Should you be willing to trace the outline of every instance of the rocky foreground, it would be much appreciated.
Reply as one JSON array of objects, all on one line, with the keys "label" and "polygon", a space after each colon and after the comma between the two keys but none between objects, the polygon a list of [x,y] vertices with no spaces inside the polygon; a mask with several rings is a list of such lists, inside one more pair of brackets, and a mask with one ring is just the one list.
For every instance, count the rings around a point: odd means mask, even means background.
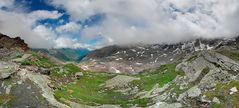
[{"label": "rocky foreground", "polygon": [[146,45],[123,47],[113,46],[97,50],[86,57],[80,64],[74,63],[63,63],[50,56],[32,51],[28,48],[24,41],[18,38],[13,39],[1,34],[0,39],[1,43],[0,52],[0,107],[7,108],[24,108],[28,107],[39,108],[138,108],[142,107],[155,108],[207,108],[235,108],[239,107],[239,53],[239,43],[238,39],[205,41],[201,40],[173,45]]}]

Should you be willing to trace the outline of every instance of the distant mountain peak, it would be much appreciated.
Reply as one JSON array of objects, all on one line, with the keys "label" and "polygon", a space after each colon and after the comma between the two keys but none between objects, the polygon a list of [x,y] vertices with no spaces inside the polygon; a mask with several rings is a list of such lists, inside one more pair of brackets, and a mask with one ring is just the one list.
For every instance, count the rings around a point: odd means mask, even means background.
[{"label": "distant mountain peak", "polygon": [[81,48],[74,48],[76,49],[68,48],[54,48],[50,49],[33,49],[34,51],[38,51],[42,53],[50,55],[60,60],[65,61],[71,61],[80,62],[84,57],[90,53],[91,52],[87,49]]},{"label": "distant mountain peak", "polygon": [[[87,69],[95,71],[106,71],[115,72],[115,70],[123,72],[135,73],[140,72],[146,69],[155,68],[153,67],[158,67],[161,65],[174,62],[179,60],[189,54],[193,54],[193,53],[201,51],[214,50],[218,50],[224,47],[233,46],[233,47],[238,45],[235,44],[239,44],[238,38],[226,39],[204,39],[200,38],[194,40],[172,44],[138,44],[126,46],[116,46],[118,45],[109,46],[93,51],[87,55],[84,59],[85,62],[91,62]],[[82,67],[86,67],[86,65],[82,65]]]}]

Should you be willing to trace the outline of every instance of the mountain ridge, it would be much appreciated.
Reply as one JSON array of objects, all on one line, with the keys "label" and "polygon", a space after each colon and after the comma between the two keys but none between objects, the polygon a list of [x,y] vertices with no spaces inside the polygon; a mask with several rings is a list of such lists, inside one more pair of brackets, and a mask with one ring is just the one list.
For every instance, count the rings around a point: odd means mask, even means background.
[{"label": "mountain ridge", "polygon": [[188,42],[170,45],[158,45],[160,44],[148,45],[122,46],[111,46],[91,52],[81,63],[71,62],[61,62],[50,57],[46,54],[38,51],[28,50],[19,50],[23,44],[15,44],[17,40],[6,38],[11,40],[12,49],[8,44],[3,44],[0,48],[0,85],[3,85],[0,89],[0,107],[23,107],[28,106],[32,107],[63,108],[79,108],[83,107],[104,108],[136,108],[169,108],[202,107],[206,108],[223,107],[227,107],[231,108],[238,107],[239,71],[239,38],[204,41],[200,39]]},{"label": "mountain ridge", "polygon": [[[189,54],[189,55],[194,53],[194,52],[206,50],[217,50],[223,47],[227,46],[231,46],[239,43],[239,39],[237,36],[236,38],[228,39],[217,39],[213,40],[213,39],[209,40],[201,39],[196,39],[192,41],[183,42],[176,44],[164,44],[142,45],[120,46],[116,46],[118,45],[103,47],[105,48],[95,50],[90,53],[85,57],[83,62],[91,62],[89,66],[87,66],[87,63],[83,65],[82,64],[82,68],[92,68],[93,71],[101,70],[102,71],[113,71],[111,72],[120,71],[125,72],[125,71],[136,73],[144,70],[147,69],[158,67],[162,64],[165,64],[180,60],[180,59]],[[102,67],[103,62],[103,66],[107,66],[103,69],[99,67]],[[144,68],[144,64],[148,66],[148,68]],[[128,64],[125,66],[120,66],[118,65]],[[125,67],[129,68],[127,69],[121,69]],[[134,69],[132,68],[137,67]]]},{"label": "mountain ridge", "polygon": [[91,52],[87,49],[81,48],[73,48],[75,49],[71,48],[54,48],[52,49],[31,49],[34,51],[39,52],[50,55],[58,59],[66,62],[68,61],[79,62],[89,53]]},{"label": "mountain ridge", "polygon": [[23,40],[19,37],[11,38],[8,36],[4,35],[0,33],[0,47],[4,47],[9,49],[10,48],[19,48],[25,51],[30,49],[26,43],[23,41],[25,40]]}]

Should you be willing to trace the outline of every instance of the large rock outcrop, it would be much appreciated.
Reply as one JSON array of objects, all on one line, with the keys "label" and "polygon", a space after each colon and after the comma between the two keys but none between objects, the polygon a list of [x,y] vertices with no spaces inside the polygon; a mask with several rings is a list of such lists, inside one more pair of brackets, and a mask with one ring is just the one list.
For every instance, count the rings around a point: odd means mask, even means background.
[{"label": "large rock outcrop", "polygon": [[30,49],[26,43],[23,41],[25,40],[23,40],[19,37],[12,38],[8,36],[1,34],[0,35],[0,48],[9,48],[7,49],[17,48],[21,49],[25,51]]}]

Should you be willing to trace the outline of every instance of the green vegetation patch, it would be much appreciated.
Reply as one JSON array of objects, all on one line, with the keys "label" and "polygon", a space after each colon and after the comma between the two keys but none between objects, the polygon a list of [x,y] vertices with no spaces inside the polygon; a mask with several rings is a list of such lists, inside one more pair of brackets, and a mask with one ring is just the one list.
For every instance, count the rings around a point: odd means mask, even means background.
[{"label": "green vegetation patch", "polygon": [[141,87],[141,89],[148,91],[152,89],[156,84],[159,84],[160,88],[161,87],[175,79],[177,75],[182,75],[183,77],[184,73],[183,71],[177,71],[175,70],[176,66],[176,64],[165,64],[167,65],[163,65],[158,69],[151,71],[147,71],[143,73],[141,73],[137,75],[135,75],[141,79],[139,80],[134,81],[133,80],[132,85],[136,86]]},{"label": "green vegetation patch", "polygon": [[21,62],[21,65],[35,65],[39,67],[48,68],[50,68],[56,66],[56,64],[52,62],[49,58],[42,55],[38,53],[34,52],[32,52],[32,57]]},{"label": "green vegetation patch", "polygon": [[1,105],[15,98],[13,97],[15,96],[13,96],[9,94],[2,94],[4,95],[0,95],[0,105]]},{"label": "green vegetation patch", "polygon": [[222,108],[222,105],[217,103],[212,103],[212,108]]},{"label": "green vegetation patch", "polygon": [[180,85],[174,84],[173,84],[169,87],[171,88],[171,92],[176,93],[177,98],[180,94],[181,94],[185,92],[190,89],[190,88],[194,86],[195,85],[189,85],[186,87],[182,89],[180,89]]},{"label": "green vegetation patch", "polygon": [[132,100],[132,102],[131,103],[135,105],[138,105],[140,107],[147,107],[150,102],[151,104],[152,100],[148,98],[142,98],[140,99],[136,99]]},{"label": "green vegetation patch", "polygon": [[51,74],[50,75],[51,77],[55,76],[58,77],[62,76],[62,73],[60,73],[60,67],[55,67],[51,69]]},{"label": "green vegetation patch", "polygon": [[128,108],[131,105],[137,105],[141,107],[146,107],[148,103],[151,103],[150,99],[146,98],[141,99],[137,98],[134,98],[134,96],[129,94],[122,94],[121,92],[117,92],[113,90],[104,87],[103,84],[108,80],[116,76],[113,74],[104,73],[100,73],[84,72],[84,76],[78,80],[74,82],[67,85],[63,86],[59,89],[55,91],[55,97],[60,101],[65,99],[68,100],[76,102],[81,104],[94,105],[112,104],[119,105],[124,108]]},{"label": "green vegetation patch", "polygon": [[71,63],[69,64],[64,65],[64,70],[68,71],[70,73],[75,73],[81,71],[82,71],[79,67]]},{"label": "green vegetation patch", "polygon": [[[94,105],[110,104],[121,105],[121,107],[128,108],[129,106],[136,105],[140,107],[145,107],[150,103],[152,102],[151,99],[145,98],[141,99],[138,97],[134,98],[134,94],[130,94],[118,92],[117,93],[115,89],[110,89],[106,88],[103,86],[106,81],[116,76],[116,74],[102,73],[87,72],[83,72],[83,76],[74,82],[67,84],[63,85],[58,89],[55,91],[55,95],[56,99],[61,100],[68,100],[76,102],[81,104]],[[140,80],[136,80],[131,83],[130,83],[129,87],[135,87],[135,86],[139,87],[141,91],[144,91],[152,89],[156,84],[158,84],[162,87],[163,85],[168,83],[175,79],[176,75],[184,75],[184,72],[180,71],[175,71],[176,65],[177,64],[166,64],[168,65],[163,65],[158,69],[151,71],[146,71],[146,72],[135,75],[128,75],[131,76],[140,78]],[[69,64],[64,66],[64,67],[67,71],[72,72],[80,71],[77,67],[72,64]]]},{"label": "green vegetation patch", "polygon": [[130,98],[118,92],[115,92],[111,90],[109,90],[103,87],[102,84],[104,84],[105,81],[113,77],[113,75],[102,73],[93,73],[85,72],[83,77],[75,82],[68,85],[62,88],[61,90],[57,90],[55,93],[55,97],[58,99],[62,98],[73,101],[78,102],[84,104],[94,105],[101,104],[124,104]]},{"label": "green vegetation patch", "polygon": [[[236,93],[230,95],[230,89],[234,87],[237,87],[235,88],[239,89],[239,81],[235,80],[236,81],[232,81],[228,83],[218,83],[215,88],[215,90],[209,91],[208,91],[204,93],[208,98],[213,99],[213,97],[218,97],[216,98],[220,99],[221,103],[220,105],[224,106],[229,103],[230,103],[235,107],[239,107],[239,93],[236,92]],[[217,104],[216,106],[218,106]]]},{"label": "green vegetation patch", "polygon": [[62,72],[59,71],[61,71],[61,67],[55,67],[51,69],[51,74],[52,78],[54,76],[60,77],[73,75],[77,72],[81,72],[82,70],[82,69],[72,63],[71,63],[64,65],[62,68]]},{"label": "green vegetation patch", "polygon": [[77,66],[71,63],[69,64],[65,64],[64,66],[60,67],[58,66],[51,68],[51,72],[50,76],[52,80],[52,84],[58,86],[62,86],[59,84],[65,83],[63,84],[68,84],[70,82],[74,82],[76,78],[75,79],[75,74],[78,72],[82,72],[82,69],[81,69]]},{"label": "green vegetation patch", "polygon": [[239,60],[239,51],[237,50],[225,50],[227,49],[218,51],[220,53],[223,55],[224,55],[234,60]]}]

